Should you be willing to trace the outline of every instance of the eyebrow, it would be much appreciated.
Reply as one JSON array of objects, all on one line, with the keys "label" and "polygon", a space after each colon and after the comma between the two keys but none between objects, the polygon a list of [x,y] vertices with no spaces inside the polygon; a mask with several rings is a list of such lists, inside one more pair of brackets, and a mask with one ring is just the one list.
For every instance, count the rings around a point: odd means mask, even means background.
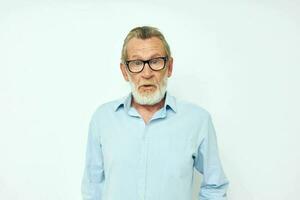
[{"label": "eyebrow", "polygon": [[[157,57],[164,57],[160,54],[157,53],[152,55],[148,58],[151,59]],[[132,59],[136,59],[143,60],[139,55],[134,55],[133,54]]]}]

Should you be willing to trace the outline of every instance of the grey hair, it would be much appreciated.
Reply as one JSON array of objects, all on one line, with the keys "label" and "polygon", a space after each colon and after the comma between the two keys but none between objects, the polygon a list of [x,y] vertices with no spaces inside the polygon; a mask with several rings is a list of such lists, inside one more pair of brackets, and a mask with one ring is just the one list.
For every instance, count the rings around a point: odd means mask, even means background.
[{"label": "grey hair", "polygon": [[144,39],[148,39],[152,37],[156,37],[162,41],[166,54],[169,57],[171,57],[171,53],[169,45],[166,40],[164,36],[160,31],[159,29],[154,27],[148,26],[144,26],[140,27],[136,27],[131,30],[128,34],[124,40],[123,46],[122,48],[121,61],[124,65],[128,56],[127,53],[127,45],[130,39],[131,40],[133,38]]}]

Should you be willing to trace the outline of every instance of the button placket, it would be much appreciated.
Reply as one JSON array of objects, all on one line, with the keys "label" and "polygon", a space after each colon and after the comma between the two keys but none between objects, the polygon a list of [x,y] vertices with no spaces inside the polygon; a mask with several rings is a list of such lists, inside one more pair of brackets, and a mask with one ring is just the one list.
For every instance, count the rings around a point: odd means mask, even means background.
[{"label": "button placket", "polygon": [[149,124],[144,124],[144,127],[141,138],[141,155],[140,166],[139,175],[140,179],[138,185],[138,187],[139,199],[143,200],[147,200],[145,199],[146,191],[147,171],[147,167],[148,151],[148,140],[147,133],[149,128]]}]

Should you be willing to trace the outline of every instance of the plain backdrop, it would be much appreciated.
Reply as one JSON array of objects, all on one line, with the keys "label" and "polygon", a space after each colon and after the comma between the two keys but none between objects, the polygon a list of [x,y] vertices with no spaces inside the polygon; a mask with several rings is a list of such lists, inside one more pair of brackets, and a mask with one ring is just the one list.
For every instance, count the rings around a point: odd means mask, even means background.
[{"label": "plain backdrop", "polygon": [[[216,130],[219,148],[224,170],[230,182],[228,197],[232,200],[300,200],[300,147],[299,96],[300,8],[300,2],[284,0],[280,1],[231,1],[157,1],[100,1],[76,0],[8,1],[0,0],[0,200],[81,200],[80,187],[84,164],[88,125],[91,115],[100,104],[126,95],[130,90],[128,83],[123,80],[119,67],[122,43],[127,33],[135,26],[149,25],[157,27],[164,33],[170,45],[174,60],[173,76],[169,80],[168,89],[174,96],[191,101],[206,109],[211,113]],[[194,199],[197,200],[201,176],[195,172],[196,177]]]}]

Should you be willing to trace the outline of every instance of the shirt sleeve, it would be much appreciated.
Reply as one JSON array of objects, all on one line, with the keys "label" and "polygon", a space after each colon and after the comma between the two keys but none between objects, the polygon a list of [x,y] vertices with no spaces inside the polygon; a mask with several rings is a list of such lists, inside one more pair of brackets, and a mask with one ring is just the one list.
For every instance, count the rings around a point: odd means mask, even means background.
[{"label": "shirt sleeve", "polygon": [[83,177],[82,180],[81,187],[82,199],[85,200],[102,200],[102,189],[104,184],[105,178],[104,174],[103,161],[102,149],[101,147],[99,130],[97,127],[97,125],[92,118],[91,122],[90,120],[88,135],[88,139],[86,147],[86,157]]},{"label": "shirt sleeve", "polygon": [[215,131],[210,114],[208,114],[208,118],[201,128],[201,131],[200,135],[204,135],[201,140],[199,145],[197,155],[195,159],[195,169],[203,175],[199,195],[199,200],[227,200],[227,191],[229,182],[225,175],[223,170],[221,164],[218,151],[217,140]]}]

